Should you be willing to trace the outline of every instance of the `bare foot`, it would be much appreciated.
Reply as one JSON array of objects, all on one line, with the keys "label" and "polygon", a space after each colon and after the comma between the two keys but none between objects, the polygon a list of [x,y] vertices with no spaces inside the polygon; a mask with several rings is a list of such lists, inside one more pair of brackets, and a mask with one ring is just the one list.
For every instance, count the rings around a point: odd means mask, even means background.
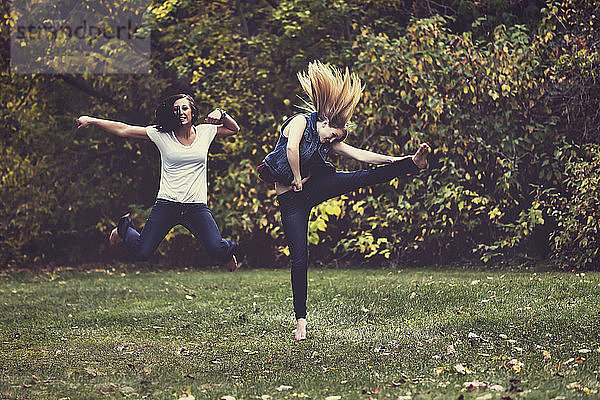
[{"label": "bare foot", "polygon": [[122,241],[118,233],[116,226],[111,232],[109,238],[109,243],[112,245],[114,245],[119,242]]},{"label": "bare foot", "polygon": [[233,272],[237,270],[238,266],[237,260],[235,256],[236,255],[232,255],[232,258],[225,266],[229,272]]},{"label": "bare foot", "polygon": [[412,159],[415,164],[418,168],[422,169],[426,168],[428,164],[427,161],[427,157],[429,154],[431,150],[430,146],[426,143],[422,143],[416,153],[413,155]]},{"label": "bare foot", "polygon": [[307,320],[304,318],[301,318],[297,319],[297,327],[295,331],[294,330],[295,338],[298,341],[307,339],[306,338],[306,332]]}]

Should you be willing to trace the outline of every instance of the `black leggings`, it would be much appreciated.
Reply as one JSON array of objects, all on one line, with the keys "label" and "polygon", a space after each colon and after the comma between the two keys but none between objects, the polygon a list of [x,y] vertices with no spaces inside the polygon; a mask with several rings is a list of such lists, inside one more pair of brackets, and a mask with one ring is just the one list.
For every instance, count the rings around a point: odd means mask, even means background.
[{"label": "black leggings", "polygon": [[348,172],[337,172],[311,177],[303,186],[303,190],[299,192],[289,191],[277,196],[284,232],[290,252],[291,262],[291,276],[295,318],[306,318],[308,251],[307,236],[309,216],[312,208],[326,200],[357,189],[389,181],[398,176],[418,172],[418,168],[410,157],[400,161],[373,169]]}]

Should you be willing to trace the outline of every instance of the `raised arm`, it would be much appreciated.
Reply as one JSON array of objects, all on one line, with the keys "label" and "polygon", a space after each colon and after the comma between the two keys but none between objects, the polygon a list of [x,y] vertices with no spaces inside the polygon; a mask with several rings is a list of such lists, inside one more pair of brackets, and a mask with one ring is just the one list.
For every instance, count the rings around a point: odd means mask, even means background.
[{"label": "raised arm", "polygon": [[240,129],[240,128],[236,121],[228,114],[223,110],[217,108],[210,113],[205,119],[205,123],[206,122],[213,124],[221,124],[217,128],[217,136],[222,137],[226,137],[231,136],[237,133]]},{"label": "raised arm", "polygon": [[385,155],[354,147],[343,142],[336,142],[331,145],[331,150],[336,154],[363,162],[374,164],[386,164],[402,160],[412,156],[397,157]]},{"label": "raised arm", "polygon": [[110,133],[123,137],[143,139],[149,139],[146,133],[146,128],[139,126],[129,125],[121,122],[108,120],[86,116],[80,116],[77,121],[77,126],[79,129],[91,125],[97,126]]}]

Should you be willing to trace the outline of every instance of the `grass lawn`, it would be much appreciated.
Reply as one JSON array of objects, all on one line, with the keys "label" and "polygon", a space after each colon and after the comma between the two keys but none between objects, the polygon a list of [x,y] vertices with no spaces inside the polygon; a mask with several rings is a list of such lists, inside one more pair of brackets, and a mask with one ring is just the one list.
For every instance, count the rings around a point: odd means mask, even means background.
[{"label": "grass lawn", "polygon": [[0,399],[103,399],[107,398],[190,399],[218,399],[225,395],[239,399],[482,399],[553,399],[600,398],[600,273],[516,272],[482,270],[410,270],[314,269],[309,272],[309,314],[308,341],[294,342],[292,334],[294,323],[288,270],[241,270],[232,274],[218,270],[152,271],[119,266],[96,270],[0,274]]}]

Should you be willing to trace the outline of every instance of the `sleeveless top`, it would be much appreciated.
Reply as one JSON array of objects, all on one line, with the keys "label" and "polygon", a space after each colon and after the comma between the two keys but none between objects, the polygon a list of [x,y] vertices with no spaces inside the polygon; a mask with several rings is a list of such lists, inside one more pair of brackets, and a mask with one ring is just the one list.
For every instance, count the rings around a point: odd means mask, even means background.
[{"label": "sleeveless top", "polygon": [[[331,143],[320,143],[317,131],[317,112],[307,114],[302,114],[306,120],[306,126],[299,144],[299,148],[300,168],[302,177],[306,177],[311,171],[336,171],[332,164],[326,161],[331,147]],[[273,180],[284,185],[289,186],[293,180],[293,174],[287,158],[287,146],[288,138],[283,134],[285,127],[289,124],[293,116],[285,121],[280,130],[280,135],[274,150],[267,155],[263,161],[265,167]]]}]

